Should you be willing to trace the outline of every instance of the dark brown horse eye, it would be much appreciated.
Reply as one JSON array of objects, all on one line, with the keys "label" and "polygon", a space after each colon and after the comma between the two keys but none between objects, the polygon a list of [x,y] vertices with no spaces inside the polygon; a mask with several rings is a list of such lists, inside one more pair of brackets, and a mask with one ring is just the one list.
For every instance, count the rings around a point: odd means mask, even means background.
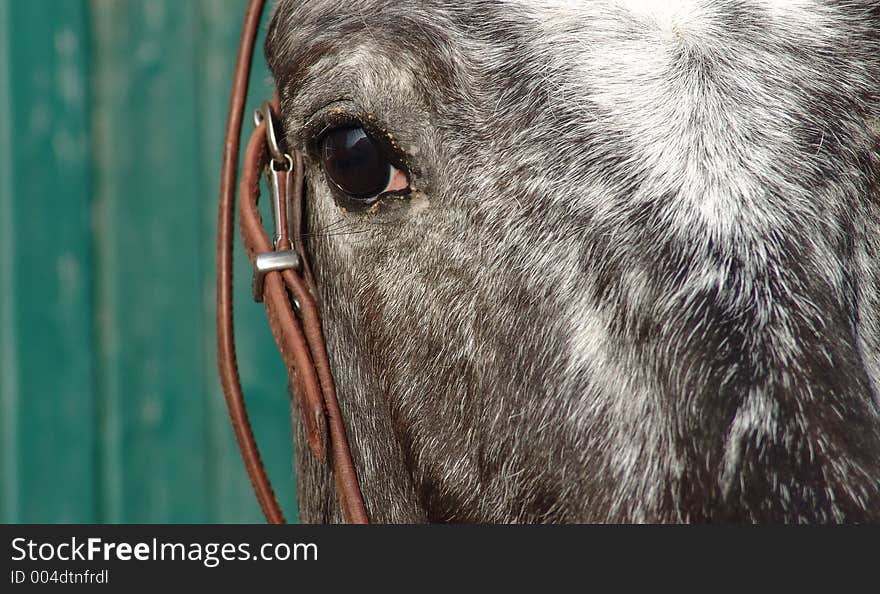
[{"label": "dark brown horse eye", "polygon": [[330,179],[342,192],[356,198],[371,198],[383,192],[388,186],[392,167],[378,146],[361,127],[341,127],[328,131],[321,140],[321,156],[325,172]]}]

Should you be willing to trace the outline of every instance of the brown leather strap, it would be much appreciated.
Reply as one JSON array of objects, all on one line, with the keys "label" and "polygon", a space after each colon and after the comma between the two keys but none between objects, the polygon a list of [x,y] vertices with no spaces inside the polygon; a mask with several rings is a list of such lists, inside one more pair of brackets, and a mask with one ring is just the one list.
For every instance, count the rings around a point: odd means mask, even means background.
[{"label": "brown leather strap", "polygon": [[[323,462],[329,445],[337,495],[346,522],[367,523],[367,517],[345,432],[322,332],[318,308],[313,295],[314,287],[305,257],[301,237],[303,206],[303,162],[300,153],[292,156],[292,171],[278,171],[282,221],[290,208],[293,219],[293,241],[304,264],[308,283],[293,269],[267,272],[264,279],[262,296],[272,332],[285,363],[299,401],[310,449]],[[283,523],[284,518],[265,472],[247,415],[238,374],[234,344],[232,307],[232,230],[234,214],[234,192],[240,135],[253,48],[264,0],[250,0],[245,19],[231,97],[222,172],[218,232],[217,327],[219,370],[233,428],[255,493],[268,522]],[[248,144],[242,170],[239,209],[242,238],[252,264],[258,255],[274,251],[263,227],[258,208],[260,173],[267,164],[265,120],[254,132]],[[286,222],[281,225],[280,249],[287,249],[291,244]],[[298,305],[299,317],[294,310],[291,296]],[[288,175],[293,175],[292,183],[288,184]]]}]

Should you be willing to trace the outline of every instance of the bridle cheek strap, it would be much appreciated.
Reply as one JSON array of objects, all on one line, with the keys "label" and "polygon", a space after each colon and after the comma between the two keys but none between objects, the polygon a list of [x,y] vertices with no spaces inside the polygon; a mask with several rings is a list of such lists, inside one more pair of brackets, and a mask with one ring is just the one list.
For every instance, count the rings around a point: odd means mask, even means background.
[{"label": "bridle cheek strap", "polygon": [[[274,129],[270,128],[278,109],[277,95],[272,106],[265,105],[262,119],[248,142],[243,164],[239,193],[240,230],[248,256],[255,268],[254,299],[264,303],[272,333],[284,361],[302,413],[309,449],[323,463],[329,450],[339,504],[346,522],[367,523],[367,517],[340,411],[323,336],[318,308],[314,296],[314,286],[302,242],[303,210],[303,160],[300,153],[279,155]],[[218,232],[217,324],[218,366],[234,432],[255,493],[268,523],[284,523],[284,519],[261,460],[246,411],[235,355],[232,307],[232,231],[234,215],[234,193],[239,141],[252,54],[264,0],[251,0],[245,18],[230,105],[222,172]],[[267,236],[259,213],[260,175],[265,170],[270,180],[276,231],[273,243]],[[305,280],[297,272],[304,270]]]},{"label": "bridle cheek strap", "polygon": [[[339,500],[346,522],[366,523],[366,515],[353,464],[326,351],[317,305],[306,283],[293,268],[265,272],[262,295],[273,336],[284,361],[299,401],[310,449],[321,462],[326,459],[329,432],[330,453]],[[276,253],[265,232],[258,208],[260,173],[266,165],[265,121],[254,131],[245,154],[239,196],[240,227],[243,241],[249,257],[254,265],[261,254]],[[288,204],[287,177],[292,174],[295,178],[292,184],[292,204],[302,204],[303,195],[302,156],[296,152],[292,172],[276,172],[281,179],[278,185],[281,204]],[[289,240],[283,231],[279,245],[289,249]],[[291,296],[298,307],[299,319],[291,303]],[[304,253],[299,253],[300,258],[304,261]],[[302,207],[293,210],[302,213]]]}]

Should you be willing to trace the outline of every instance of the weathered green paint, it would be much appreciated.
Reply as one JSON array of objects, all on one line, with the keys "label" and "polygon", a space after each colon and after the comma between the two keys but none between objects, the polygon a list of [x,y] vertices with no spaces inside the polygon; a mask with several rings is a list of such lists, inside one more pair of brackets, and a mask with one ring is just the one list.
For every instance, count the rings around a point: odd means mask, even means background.
[{"label": "weathered green paint", "polygon": [[[245,0],[147,0],[123,3],[114,0],[0,0],[0,370],[0,521],[160,522],[261,521],[232,436],[216,374],[213,320],[217,178],[232,69]],[[242,377],[252,419],[281,502],[292,516],[295,508],[286,377],[260,307],[249,301],[249,265],[238,249],[236,319]],[[259,60],[250,105],[271,94],[267,71]]]},{"label": "weathered green paint", "polygon": [[203,367],[200,337],[205,330],[198,312],[201,304],[200,249],[197,229],[202,188],[194,167],[199,157],[199,145],[190,128],[197,112],[192,85],[195,72],[195,4],[186,2],[96,0],[93,4],[95,43],[95,97],[96,231],[99,277],[97,306],[102,349],[99,368],[101,433],[101,465],[104,521],[119,522],[133,516],[147,521],[206,521],[207,480],[202,375],[195,372]]},{"label": "weathered green paint", "polygon": [[[95,441],[92,330],[92,265],[90,241],[90,189],[87,16],[82,2],[11,2],[4,8],[9,84],[3,88],[11,125],[11,145],[4,194],[4,226],[12,228],[6,239],[12,267],[5,275],[4,301],[9,293],[13,319],[5,332],[16,363],[14,384],[4,387],[4,405],[10,405],[11,435],[3,439],[12,468],[10,488],[16,491],[10,511],[21,521],[39,521],[47,510],[55,521],[93,520],[98,516],[95,504]],[[39,24],[39,30],[25,28],[25,23]]]},{"label": "weathered green paint", "polygon": [[[12,219],[13,182],[11,92],[0,92],[0,518],[18,518],[17,484],[14,478],[18,474],[17,443],[18,395],[18,371],[14,315],[15,306],[14,295],[15,262],[13,256],[14,241]],[[10,23],[9,6],[7,2],[0,2],[0,89],[11,89],[10,56]]]}]

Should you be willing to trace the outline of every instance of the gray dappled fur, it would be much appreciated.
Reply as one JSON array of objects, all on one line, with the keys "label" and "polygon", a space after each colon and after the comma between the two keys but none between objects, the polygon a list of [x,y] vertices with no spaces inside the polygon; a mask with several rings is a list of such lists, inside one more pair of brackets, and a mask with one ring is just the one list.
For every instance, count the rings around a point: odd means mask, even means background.
[{"label": "gray dappled fur", "polygon": [[[279,88],[288,143],[307,150],[309,251],[319,286],[327,343],[368,512],[376,522],[787,521],[880,521],[880,286],[880,209],[880,4],[874,1],[756,0],[455,1],[451,0],[280,0],[265,47]],[[412,193],[384,198],[368,210],[347,204],[330,189],[314,150],[315,135],[337,117],[360,122],[383,137],[410,175]],[[300,518],[310,522],[340,520],[329,470],[311,458],[296,428]]]}]

